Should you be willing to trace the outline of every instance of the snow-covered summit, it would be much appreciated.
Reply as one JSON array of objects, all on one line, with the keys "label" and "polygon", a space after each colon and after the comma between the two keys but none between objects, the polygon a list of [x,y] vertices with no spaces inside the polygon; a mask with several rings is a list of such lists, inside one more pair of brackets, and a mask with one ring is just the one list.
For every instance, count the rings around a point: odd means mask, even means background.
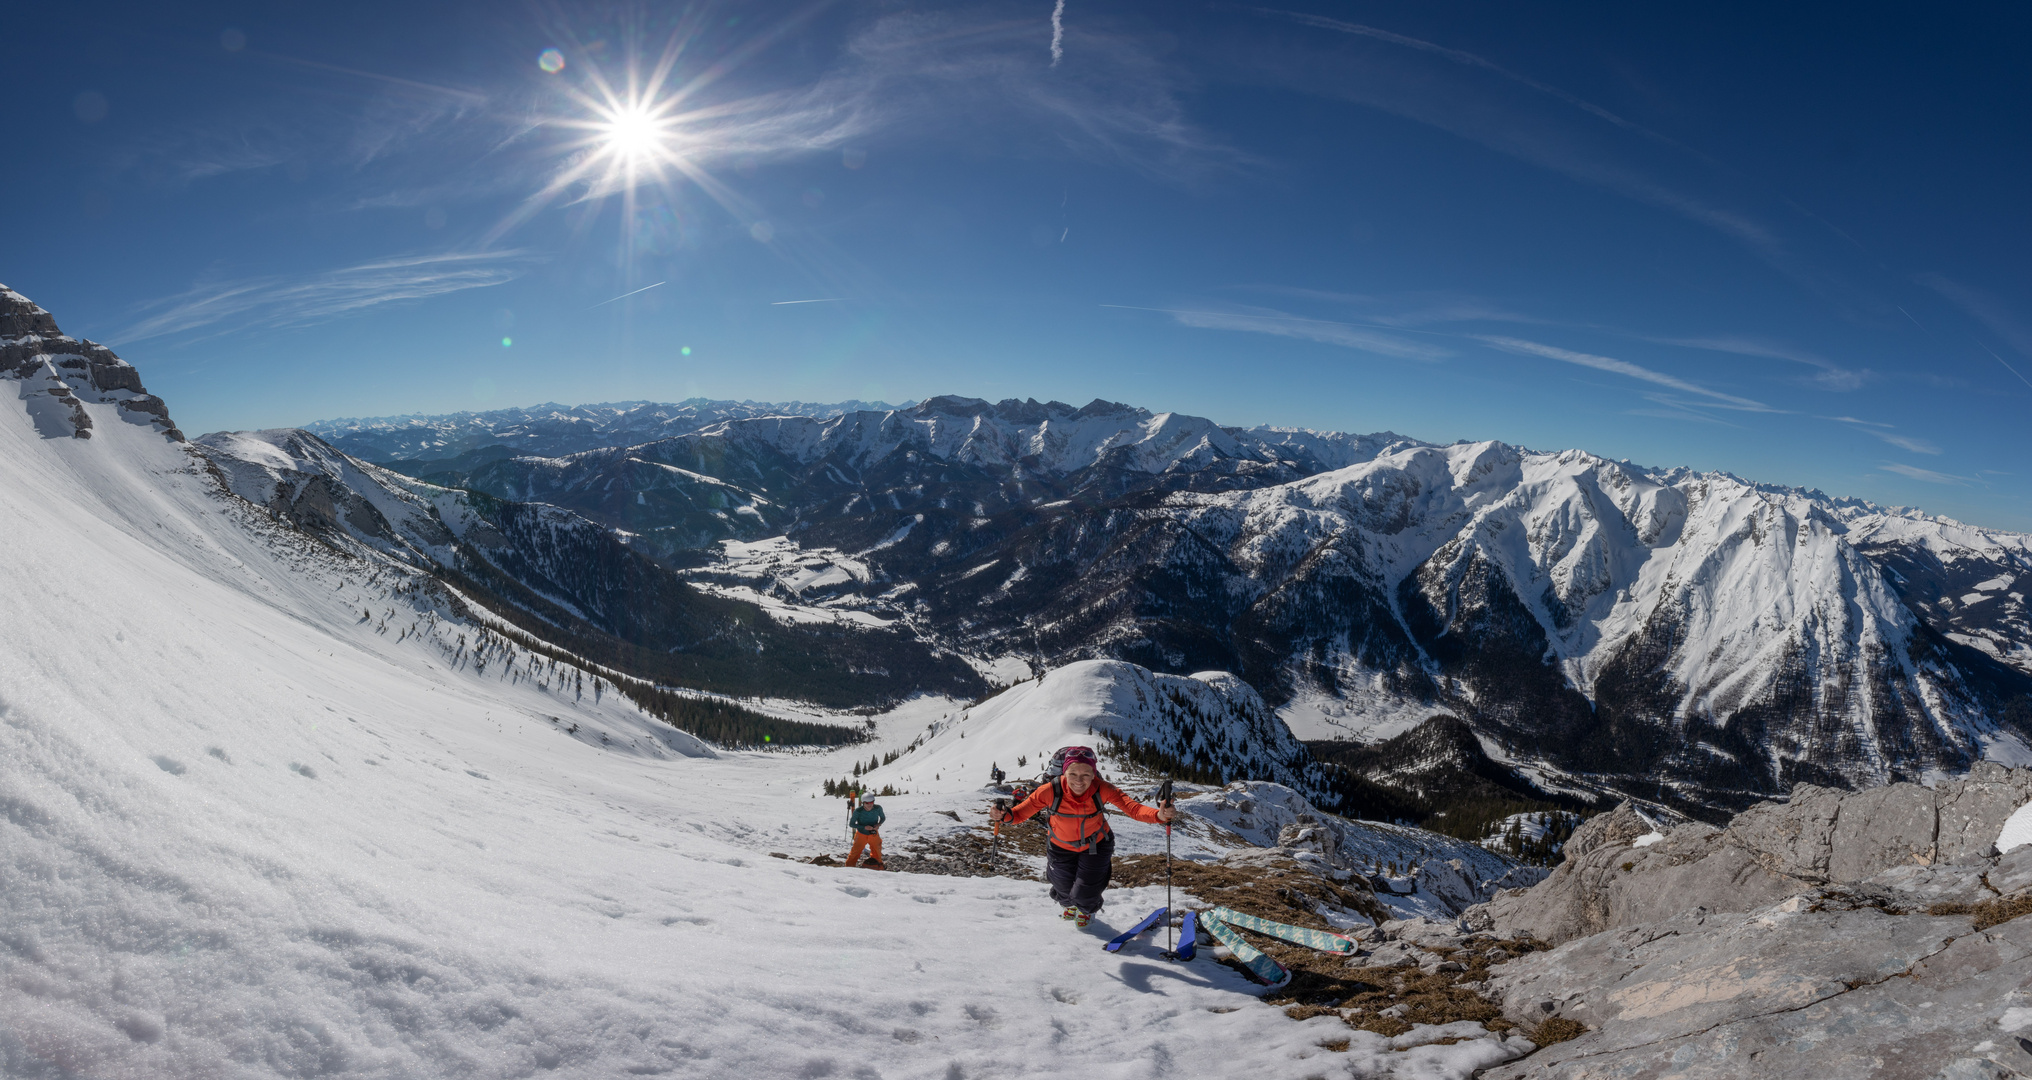
[{"label": "snow-covered summit", "polygon": [[1052,751],[1067,745],[1088,745],[1111,757],[1102,770],[1112,775],[1124,769],[1161,775],[1164,770],[1154,764],[1139,768],[1133,756],[1117,756],[1132,745],[1198,769],[1228,777],[1277,781],[1323,800],[1329,797],[1318,765],[1247,684],[1225,672],[1204,672],[1189,676],[1166,675],[1121,661],[1093,660],[1073,663],[1012,686],[984,702],[928,725],[920,745],[868,775],[870,782],[918,791],[960,791],[980,788],[996,765],[1014,779],[1037,774]]}]

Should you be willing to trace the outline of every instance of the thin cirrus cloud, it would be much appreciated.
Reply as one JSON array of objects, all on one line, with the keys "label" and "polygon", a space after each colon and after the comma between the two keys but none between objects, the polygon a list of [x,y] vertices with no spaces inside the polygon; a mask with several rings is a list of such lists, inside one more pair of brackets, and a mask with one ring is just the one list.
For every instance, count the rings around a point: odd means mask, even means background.
[{"label": "thin cirrus cloud", "polygon": [[1933,455],[1942,454],[1942,449],[1925,440],[1897,434],[1893,425],[1846,416],[1830,416],[1825,419],[1850,426],[1886,443],[1912,452]]},{"label": "thin cirrus cloud", "polygon": [[112,339],[127,342],[205,331],[205,336],[248,329],[296,327],[338,319],[374,307],[502,284],[519,277],[535,259],[524,250],[393,257],[306,276],[250,278],[205,284],[142,306],[142,317]]},{"label": "thin cirrus cloud", "polygon": [[1641,339],[1655,343],[1744,356],[1784,360],[1817,369],[1812,381],[1824,389],[1843,391],[1860,390],[1874,373],[1865,369],[1850,369],[1807,351],[1754,339],[1737,337],[1689,338],[1648,337]]},{"label": "thin cirrus cloud", "polygon": [[1754,400],[1711,389],[1625,360],[1571,350],[1512,337],[1489,335],[1470,335],[1476,340],[1502,351],[1545,358],[1616,374],[1696,396],[1702,400],[1698,402],[1677,401],[1674,405],[1716,407],[1739,411],[1775,413],[1784,411]]},{"label": "thin cirrus cloud", "polygon": [[1180,325],[1197,328],[1259,333],[1346,347],[1396,359],[1423,361],[1443,359],[1454,354],[1442,346],[1414,340],[1351,323],[1307,318],[1269,309],[1221,310],[1142,308],[1126,305],[1104,304],[1108,308],[1152,311],[1169,315]]},{"label": "thin cirrus cloud", "polygon": [[1930,483],[1948,486],[1966,486],[1971,482],[1969,478],[1899,463],[1884,463],[1879,466],[1882,470],[1912,479]]}]

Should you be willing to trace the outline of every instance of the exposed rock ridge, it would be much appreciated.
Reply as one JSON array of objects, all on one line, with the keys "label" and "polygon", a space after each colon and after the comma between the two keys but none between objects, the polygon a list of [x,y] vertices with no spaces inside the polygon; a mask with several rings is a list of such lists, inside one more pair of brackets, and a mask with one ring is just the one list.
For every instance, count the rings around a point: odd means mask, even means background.
[{"label": "exposed rock ridge", "polygon": [[1980,762],[1965,776],[1931,787],[1906,782],[1852,793],[1800,784],[1786,803],[1763,803],[1735,817],[1725,829],[1699,823],[1684,824],[1639,847],[1655,827],[1628,802],[1583,824],[1566,846],[1566,861],[1538,888],[1507,892],[1467,914],[1471,925],[1506,935],[1528,934],[1556,944],[1613,929],[1664,920],[1696,907],[1717,913],[1747,911],[1822,887],[1906,881],[1914,868],[1939,870],[1926,876],[1936,890],[1956,881],[1973,900],[1998,893],[1983,881],[1998,859],[1994,844],[2005,819],[2032,799],[2032,771]]},{"label": "exposed rock ridge", "polygon": [[1488,1077],[1862,1077],[1921,1080],[2025,1077],[2032,1071],[2032,965],[2032,868],[2032,845],[1997,854],[1999,829],[2032,795],[2032,771],[1981,764],[1966,777],[1932,787],[1903,783],[1851,794],[1801,785],[1787,804],[1764,804],[1740,814],[1723,829],[1691,823],[1658,838],[1629,803],[1592,820],[1573,836],[1568,863],[1535,890],[1516,890],[1467,913],[1469,927],[1565,940],[1558,948],[1521,957],[1492,970],[1487,989],[1511,1022],[1532,1028],[1552,1019],[1581,1035],[1484,1074]]},{"label": "exposed rock ridge", "polygon": [[63,334],[49,312],[0,283],[0,376],[20,381],[39,430],[46,437],[91,438],[93,421],[84,404],[109,404],[137,416],[129,419],[150,424],[174,441],[184,442],[184,434],[175,426],[162,399],[146,393],[136,369],[101,344]]}]

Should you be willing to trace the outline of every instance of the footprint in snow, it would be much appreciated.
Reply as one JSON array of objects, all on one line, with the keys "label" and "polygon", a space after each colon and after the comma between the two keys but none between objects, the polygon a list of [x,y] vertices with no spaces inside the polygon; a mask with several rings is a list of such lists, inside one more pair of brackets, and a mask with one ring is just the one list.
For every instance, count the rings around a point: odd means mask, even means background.
[{"label": "footprint in snow", "polygon": [[839,891],[858,898],[863,898],[871,895],[871,890],[856,886],[840,886]]}]

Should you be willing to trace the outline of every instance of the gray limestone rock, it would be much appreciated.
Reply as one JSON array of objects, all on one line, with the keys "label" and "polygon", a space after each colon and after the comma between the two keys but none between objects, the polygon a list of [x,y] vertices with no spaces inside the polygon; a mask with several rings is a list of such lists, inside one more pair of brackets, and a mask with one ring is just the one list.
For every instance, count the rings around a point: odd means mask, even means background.
[{"label": "gray limestone rock", "polygon": [[1490,981],[1508,1016],[1527,1027],[1555,1014],[1589,1025],[1588,1033],[1482,1075],[1494,1080],[1525,1077],[1875,1078],[1921,1080],[1937,1077],[2013,1076],[2032,1071],[2032,975],[2032,921],[2023,919],[1976,932],[1966,916],[1891,915],[1871,907],[1845,908],[1836,895],[1816,893],[1742,915],[1697,911],[1652,925],[1604,933],[1510,962]]},{"label": "gray limestone rock", "polygon": [[1945,902],[1967,903],[2032,885],[2032,848],[2021,870],[1992,869],[1991,849],[2003,820],[2032,797],[2032,771],[1984,763],[1964,777],[1932,787],[1904,782],[1855,793],[1801,784],[1787,803],[1764,803],[1739,815],[1724,829],[1689,823],[1644,847],[1631,846],[1645,822],[1628,803],[1583,824],[1566,849],[1567,859],[1546,881],[1529,890],[1511,890],[1463,914],[1467,926],[1509,937],[1525,933],[1555,944],[1614,928],[1656,922],[1698,906],[1712,912],[1744,912],[1823,885],[1863,884],[1890,903],[1917,908]]},{"label": "gray limestone rock", "polygon": [[1812,882],[1770,871],[1748,850],[1724,842],[1721,831],[1698,823],[1677,827],[1662,840],[1639,849],[1624,842],[1598,844],[1577,859],[1570,855],[1545,882],[1531,889],[1506,892],[1466,914],[1467,926],[1503,937],[1528,936],[1556,944],[1621,926],[1660,920],[1697,906],[1714,911],[1740,911],[1768,904],[1811,888]]},{"label": "gray limestone rock", "polygon": [[2010,894],[2032,886],[2032,845],[2018,847],[1997,859],[1994,868],[1987,870],[1987,886],[2000,894]]},{"label": "gray limestone rock", "polygon": [[1873,895],[1881,895],[1894,905],[1921,910],[1934,904],[1945,903],[1971,904],[1992,898],[1998,893],[1985,882],[1984,869],[1978,866],[1912,866],[1897,867],[1877,873],[1857,883],[1858,890]]}]

